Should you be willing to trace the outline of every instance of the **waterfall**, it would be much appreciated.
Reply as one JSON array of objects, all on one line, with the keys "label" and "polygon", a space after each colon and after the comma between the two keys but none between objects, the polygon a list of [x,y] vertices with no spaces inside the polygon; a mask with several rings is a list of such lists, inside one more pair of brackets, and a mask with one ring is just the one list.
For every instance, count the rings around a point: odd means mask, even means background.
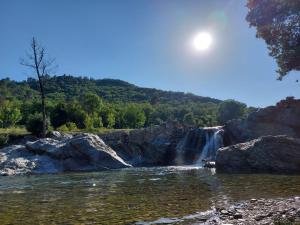
[{"label": "waterfall", "polygon": [[212,127],[210,128],[204,128],[205,132],[205,143],[204,147],[200,150],[201,152],[200,156],[196,163],[197,164],[202,164],[202,162],[203,160],[214,161],[216,157],[216,153],[219,148],[222,147],[223,147],[223,135],[224,131],[223,131],[222,127]]},{"label": "waterfall", "polygon": [[223,135],[224,131],[223,131],[222,127],[207,127],[201,128],[192,129],[186,133],[185,137],[179,142],[176,148],[176,155],[175,164],[180,165],[192,165],[190,164],[203,165],[203,160],[214,161],[216,157],[216,153],[219,148],[223,146]]}]

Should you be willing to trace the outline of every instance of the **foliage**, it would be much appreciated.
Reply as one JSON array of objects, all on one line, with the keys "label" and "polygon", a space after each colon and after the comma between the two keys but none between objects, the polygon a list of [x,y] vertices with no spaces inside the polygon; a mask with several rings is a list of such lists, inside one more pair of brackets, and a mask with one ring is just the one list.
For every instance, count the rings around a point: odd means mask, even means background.
[{"label": "foliage", "polygon": [[69,130],[69,129],[66,124],[64,124],[55,129],[58,131],[61,132],[68,132]]},{"label": "foliage", "polygon": [[[167,92],[154,89],[140,88],[123,81],[106,79],[101,80],[97,80],[67,76],[59,77],[47,77],[46,93],[47,93],[46,109],[52,125],[54,129],[58,129],[66,132],[71,131],[83,130],[97,132],[101,130],[120,129],[129,129],[152,126],[161,124],[169,120],[175,120],[193,126],[214,126],[224,122],[229,118],[219,119],[226,114],[221,109],[224,107],[222,101],[178,92]],[[13,109],[20,112],[21,118],[12,123],[18,126],[26,125],[27,129],[35,134],[39,134],[39,114],[41,110],[41,105],[38,94],[38,82],[31,78],[23,82],[17,82],[6,79],[0,80],[0,110],[8,101],[13,107]],[[235,118],[240,118],[255,110],[255,108],[246,108],[243,113],[236,113],[236,108],[227,107],[228,115]]]},{"label": "foliage", "polygon": [[21,114],[20,110],[15,103],[9,102],[11,101],[5,101],[0,108],[0,127],[2,128],[6,128],[10,127],[15,126],[17,122],[21,120]]},{"label": "foliage", "polygon": [[73,132],[78,130],[78,129],[75,123],[69,122],[67,122],[67,123],[60,126],[61,127],[56,128],[56,130],[62,132],[66,132],[73,131]]},{"label": "foliage", "polygon": [[195,115],[191,112],[187,113],[184,115],[183,122],[188,125],[194,125],[196,122],[194,116]]},{"label": "foliage", "polygon": [[143,127],[146,121],[146,117],[143,111],[137,105],[133,104],[129,104],[124,110],[122,113],[122,118],[124,126],[124,128],[139,128]]},{"label": "foliage", "polygon": [[257,28],[257,37],[264,39],[270,51],[270,55],[275,58],[279,67],[278,71],[280,80],[289,72],[293,70],[300,71],[300,0],[270,0],[266,1],[258,0],[248,0],[248,4],[249,12],[247,16],[247,21],[251,24],[249,25]]},{"label": "foliage", "polygon": [[[38,113],[36,113],[34,114],[29,116],[28,120],[26,124],[26,129],[33,134],[37,136],[41,136],[43,131],[43,118],[42,114]],[[47,119],[46,123],[47,127],[49,126],[49,122]]]},{"label": "foliage", "polygon": [[101,109],[102,105],[102,99],[97,95],[93,93],[88,93],[83,96],[82,105],[83,109],[90,115],[95,112],[99,111]]},{"label": "foliage", "polygon": [[230,120],[244,117],[246,112],[246,105],[237,101],[233,100],[226,100],[220,104],[217,117],[220,124],[223,124]]}]

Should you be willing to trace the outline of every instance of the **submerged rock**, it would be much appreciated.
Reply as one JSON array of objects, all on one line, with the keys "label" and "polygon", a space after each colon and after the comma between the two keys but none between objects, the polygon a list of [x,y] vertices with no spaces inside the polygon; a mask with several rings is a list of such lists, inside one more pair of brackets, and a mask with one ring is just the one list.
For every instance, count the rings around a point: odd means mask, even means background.
[{"label": "submerged rock", "polygon": [[284,136],[266,136],[252,140],[248,142],[242,143],[219,149],[217,154],[216,165],[217,172],[259,172],[282,173],[300,173],[300,139]]},{"label": "submerged rock", "polygon": [[125,162],[117,155],[115,151],[106,145],[97,135],[89,134],[83,134],[72,137],[65,137],[61,141],[49,138],[42,139],[32,142],[27,142],[26,145],[16,145],[4,148],[0,150],[0,175],[32,174],[39,173],[54,173],[68,171],[89,171],[111,169],[122,168],[132,166]]}]

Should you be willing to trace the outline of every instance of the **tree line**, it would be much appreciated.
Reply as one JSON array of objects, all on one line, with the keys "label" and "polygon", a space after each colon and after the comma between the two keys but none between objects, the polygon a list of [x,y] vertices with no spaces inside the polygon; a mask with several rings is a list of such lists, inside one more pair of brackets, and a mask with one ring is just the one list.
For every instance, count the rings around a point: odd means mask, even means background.
[{"label": "tree line", "polygon": [[[232,100],[223,101],[219,104],[211,103],[198,103],[192,102],[182,105],[175,105],[163,103],[152,104],[149,102],[140,103],[128,102],[109,102],[104,100],[95,93],[90,92],[81,96],[77,96],[70,100],[65,100],[59,101],[51,99],[47,99],[45,103],[47,113],[46,118],[47,129],[51,128],[56,130],[65,131],[72,131],[81,130],[94,131],[101,128],[116,129],[132,129],[159,125],[169,120],[175,120],[190,126],[199,126],[199,127],[220,125],[232,119],[245,117],[250,112],[254,110],[253,108],[247,108],[245,104]],[[5,128],[17,126],[25,126],[27,130],[36,135],[41,135],[43,131],[43,117],[41,113],[41,103],[39,99],[27,99],[19,100],[14,98],[6,99],[2,97],[0,101],[0,127]]]}]

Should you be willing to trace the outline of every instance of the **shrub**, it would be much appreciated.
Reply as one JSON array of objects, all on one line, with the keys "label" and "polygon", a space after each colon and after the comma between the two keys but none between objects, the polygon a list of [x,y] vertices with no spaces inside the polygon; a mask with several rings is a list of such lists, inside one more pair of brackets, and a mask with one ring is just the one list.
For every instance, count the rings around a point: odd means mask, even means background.
[{"label": "shrub", "polygon": [[68,132],[69,130],[69,129],[65,123],[64,125],[62,125],[56,129],[57,131],[62,132]]},{"label": "shrub", "polygon": [[72,122],[68,122],[67,124],[66,122],[66,125],[69,131],[76,131],[78,129],[76,124]]},{"label": "shrub", "polygon": [[[35,114],[30,115],[26,124],[26,127],[27,131],[31,132],[32,134],[37,136],[41,136],[43,129],[43,119],[42,114],[37,113]],[[46,124],[48,130],[49,123],[49,120],[47,119]]]}]

